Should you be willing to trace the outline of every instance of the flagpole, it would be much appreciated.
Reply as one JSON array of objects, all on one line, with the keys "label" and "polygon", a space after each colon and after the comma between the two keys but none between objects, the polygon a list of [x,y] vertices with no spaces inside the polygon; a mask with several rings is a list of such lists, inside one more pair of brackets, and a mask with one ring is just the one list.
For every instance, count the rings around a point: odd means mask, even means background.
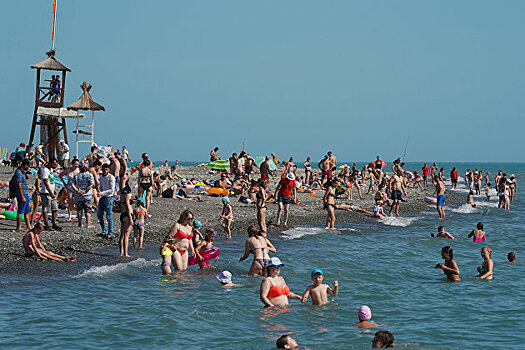
[{"label": "flagpole", "polygon": [[52,30],[52,50],[56,49],[55,48],[55,36],[56,18],[56,6],[57,0],[53,0],[53,13]]}]

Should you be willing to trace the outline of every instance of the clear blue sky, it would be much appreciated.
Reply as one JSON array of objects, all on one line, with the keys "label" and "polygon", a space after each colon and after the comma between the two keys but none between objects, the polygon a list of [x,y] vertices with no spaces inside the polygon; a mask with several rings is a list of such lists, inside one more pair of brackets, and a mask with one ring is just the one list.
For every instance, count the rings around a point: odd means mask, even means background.
[{"label": "clear blue sky", "polygon": [[[243,141],[251,155],[275,153],[281,158],[292,155],[301,160],[308,154],[316,161],[330,149],[342,160],[372,160],[377,153],[389,161],[401,154],[409,136],[407,161],[525,161],[523,150],[525,99],[525,2],[521,1],[242,1],[58,1],[56,57],[72,69],[66,81],[66,105],[73,102],[82,94],[79,86],[83,80],[93,81],[92,96],[108,110],[96,115],[96,140],[99,144],[126,145],[134,155],[147,150],[153,159],[206,160],[210,149],[218,144],[222,157],[239,150]],[[0,17],[2,40],[0,101],[2,122],[0,148],[28,140],[33,109],[35,72],[29,66],[45,58],[44,52],[51,47],[51,0],[24,0],[3,2]]]}]

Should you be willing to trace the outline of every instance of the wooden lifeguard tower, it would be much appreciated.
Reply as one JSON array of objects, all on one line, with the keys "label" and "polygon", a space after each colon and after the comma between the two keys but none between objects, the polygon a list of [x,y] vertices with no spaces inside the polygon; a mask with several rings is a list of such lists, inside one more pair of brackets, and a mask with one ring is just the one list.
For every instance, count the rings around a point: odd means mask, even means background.
[{"label": "wooden lifeguard tower", "polygon": [[[60,134],[63,133],[63,140],[68,144],[65,117],[61,113],[64,103],[66,72],[70,72],[71,70],[55,58],[55,50],[53,49],[46,53],[48,58],[30,67],[37,70],[36,81],[36,90],[35,103],[32,123],[29,144],[33,144],[36,126],[39,125],[41,129],[41,140],[45,145],[44,149],[49,157],[53,157],[57,154],[58,144],[61,138]],[[56,113],[57,117],[52,117],[48,115],[39,115],[39,107],[56,109]],[[43,70],[57,73],[55,80],[45,79],[41,82],[42,74]],[[46,87],[44,81],[49,81]]]}]

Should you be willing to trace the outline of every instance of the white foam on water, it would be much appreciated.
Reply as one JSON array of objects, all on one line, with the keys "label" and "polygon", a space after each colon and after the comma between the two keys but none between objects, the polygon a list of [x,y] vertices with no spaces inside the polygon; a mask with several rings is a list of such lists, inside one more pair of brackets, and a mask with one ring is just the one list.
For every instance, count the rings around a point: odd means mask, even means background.
[{"label": "white foam on water", "polygon": [[305,236],[321,234],[326,233],[332,233],[337,232],[337,231],[333,229],[317,228],[307,227],[303,227],[299,226],[301,227],[295,227],[282,232],[282,238],[288,240],[297,239]]},{"label": "white foam on water", "polygon": [[383,218],[378,221],[386,225],[393,226],[401,227],[405,227],[409,226],[412,222],[416,221],[419,218],[413,217],[403,217],[387,216]]},{"label": "white foam on water", "polygon": [[130,267],[136,267],[141,268],[153,266],[160,264],[160,259],[149,260],[149,261],[143,258],[140,258],[127,263],[119,263],[115,265],[106,265],[102,266],[92,267],[82,272],[75,276],[75,278],[88,277],[103,277],[111,273],[125,270]]},{"label": "white foam on water", "polygon": [[472,205],[468,204],[464,204],[457,208],[453,208],[447,209],[453,212],[465,214],[477,213],[481,211],[481,209],[472,207]]}]

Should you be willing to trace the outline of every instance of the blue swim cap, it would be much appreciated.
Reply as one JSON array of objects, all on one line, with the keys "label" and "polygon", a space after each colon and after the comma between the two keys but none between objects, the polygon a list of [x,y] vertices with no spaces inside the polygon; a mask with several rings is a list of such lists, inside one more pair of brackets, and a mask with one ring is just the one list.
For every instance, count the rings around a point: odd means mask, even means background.
[{"label": "blue swim cap", "polygon": [[194,228],[201,228],[203,226],[201,222],[198,220],[194,220],[193,225]]},{"label": "blue swim cap", "polygon": [[226,196],[222,198],[222,202],[226,203],[230,203],[230,201],[229,197]]},{"label": "blue swim cap", "polygon": [[314,269],[311,273],[311,277],[314,277],[314,275],[319,274],[323,275],[323,273],[321,269]]}]

